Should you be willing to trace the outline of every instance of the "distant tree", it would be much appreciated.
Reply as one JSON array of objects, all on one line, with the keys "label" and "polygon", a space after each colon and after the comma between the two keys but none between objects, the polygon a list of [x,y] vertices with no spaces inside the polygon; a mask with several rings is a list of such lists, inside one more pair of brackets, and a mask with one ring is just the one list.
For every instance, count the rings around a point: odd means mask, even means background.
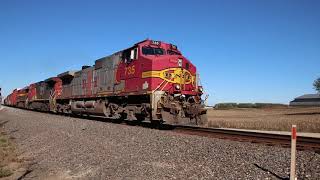
[{"label": "distant tree", "polygon": [[317,93],[320,93],[320,78],[319,78],[315,80],[313,84],[315,90],[319,92]]}]

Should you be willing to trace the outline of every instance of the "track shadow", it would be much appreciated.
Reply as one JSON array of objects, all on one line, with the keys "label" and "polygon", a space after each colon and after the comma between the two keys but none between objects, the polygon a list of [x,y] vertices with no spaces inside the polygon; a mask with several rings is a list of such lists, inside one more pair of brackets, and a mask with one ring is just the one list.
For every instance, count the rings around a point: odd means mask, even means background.
[{"label": "track shadow", "polygon": [[282,177],[267,169],[262,167],[255,163],[254,164],[255,166],[260,169],[266,172],[271,174],[278,179],[284,180],[288,180],[291,178],[287,177]]},{"label": "track shadow", "polygon": [[72,114],[66,116],[77,118],[80,118],[86,120],[96,121],[110,123],[117,124],[121,124],[131,126],[138,126],[146,128],[164,130],[171,130],[175,127],[174,126],[166,124],[156,123],[152,123],[149,121],[133,121],[121,119],[113,119],[101,116],[90,115],[88,116],[84,116]]}]

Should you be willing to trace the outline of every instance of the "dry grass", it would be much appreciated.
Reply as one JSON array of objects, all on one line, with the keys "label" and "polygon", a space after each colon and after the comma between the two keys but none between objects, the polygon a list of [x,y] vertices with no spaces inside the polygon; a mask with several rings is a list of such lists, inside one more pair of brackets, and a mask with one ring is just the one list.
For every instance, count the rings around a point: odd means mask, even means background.
[{"label": "dry grass", "polygon": [[5,134],[0,127],[0,178],[5,177],[11,176],[14,173],[6,166],[9,164],[14,161],[15,161],[16,157],[16,155],[14,152],[14,148]]},{"label": "dry grass", "polygon": [[8,169],[6,169],[0,168],[0,178],[11,176],[13,174],[12,171],[11,171]]},{"label": "dry grass", "polygon": [[228,128],[251,129],[263,130],[286,131],[290,131],[292,124],[296,124],[299,132],[309,132],[320,133],[320,107],[310,107],[306,108],[302,107],[280,107],[278,108],[263,108],[259,109],[253,108],[240,108],[224,110],[216,110],[212,109],[208,111],[209,127]]}]

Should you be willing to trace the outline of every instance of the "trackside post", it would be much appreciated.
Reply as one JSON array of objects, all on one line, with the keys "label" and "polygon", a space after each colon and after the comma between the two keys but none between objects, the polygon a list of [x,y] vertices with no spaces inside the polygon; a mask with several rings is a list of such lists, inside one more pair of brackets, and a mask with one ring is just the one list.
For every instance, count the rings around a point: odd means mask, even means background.
[{"label": "trackside post", "polygon": [[290,176],[290,180],[296,180],[296,142],[297,138],[296,131],[296,125],[292,125],[291,134],[291,159]]}]

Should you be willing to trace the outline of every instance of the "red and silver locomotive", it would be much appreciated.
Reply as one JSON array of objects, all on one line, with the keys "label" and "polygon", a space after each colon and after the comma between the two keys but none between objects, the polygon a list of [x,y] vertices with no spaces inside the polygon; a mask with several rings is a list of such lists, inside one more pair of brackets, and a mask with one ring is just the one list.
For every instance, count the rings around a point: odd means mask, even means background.
[{"label": "red and silver locomotive", "polygon": [[171,124],[190,124],[205,125],[207,121],[206,112],[202,98],[203,91],[202,87],[198,85],[199,79],[195,66],[186,58],[181,53],[175,45],[148,39],[138,43],[131,47],[100,59],[96,60],[93,66],[83,66],[81,71],[68,71],[43,81],[31,84],[31,85],[20,90],[16,90],[5,99],[6,105],[17,106],[23,108],[34,109],[59,113],[86,114],[102,115],[114,119],[121,119],[156,122]]}]

